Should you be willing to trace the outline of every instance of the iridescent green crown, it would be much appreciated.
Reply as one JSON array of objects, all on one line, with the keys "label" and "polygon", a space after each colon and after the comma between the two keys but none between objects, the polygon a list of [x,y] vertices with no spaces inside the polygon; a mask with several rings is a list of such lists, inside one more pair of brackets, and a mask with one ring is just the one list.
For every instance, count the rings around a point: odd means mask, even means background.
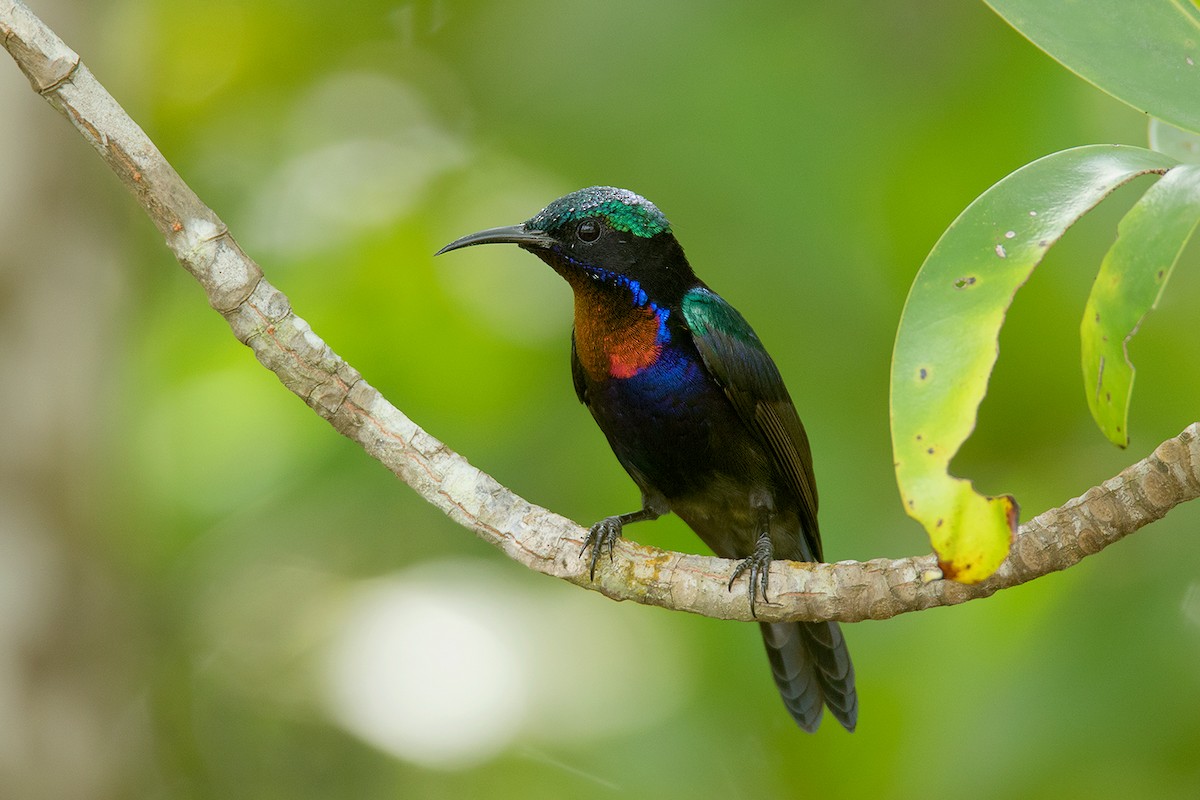
[{"label": "iridescent green crown", "polygon": [[646,238],[670,231],[670,224],[664,215],[653,203],[630,191],[614,187],[594,186],[574,192],[555,201],[525,223],[527,228],[551,232],[569,223],[588,217],[602,216],[613,229]]}]

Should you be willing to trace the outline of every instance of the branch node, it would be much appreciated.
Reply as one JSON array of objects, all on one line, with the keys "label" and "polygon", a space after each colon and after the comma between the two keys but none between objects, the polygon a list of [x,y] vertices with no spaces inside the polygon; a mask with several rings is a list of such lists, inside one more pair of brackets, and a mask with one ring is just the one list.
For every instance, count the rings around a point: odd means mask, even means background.
[{"label": "branch node", "polygon": [[73,81],[76,74],[82,65],[82,59],[76,55],[63,75],[55,79],[47,85],[37,89],[38,93],[44,97],[48,97],[57,92],[62,88],[62,86]]}]

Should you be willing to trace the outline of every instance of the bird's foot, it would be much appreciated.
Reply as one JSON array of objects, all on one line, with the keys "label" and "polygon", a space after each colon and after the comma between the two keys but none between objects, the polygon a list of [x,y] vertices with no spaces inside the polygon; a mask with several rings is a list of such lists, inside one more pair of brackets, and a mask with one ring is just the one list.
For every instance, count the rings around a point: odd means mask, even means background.
[{"label": "bird's foot", "polygon": [[769,583],[769,570],[773,557],[773,550],[769,534],[763,533],[758,538],[754,552],[751,556],[739,562],[733,571],[729,583],[729,590],[732,591],[733,585],[743,573],[749,571],[749,599],[752,616],[756,617],[756,597],[760,592],[763,602],[769,602],[767,594]]},{"label": "bird's foot", "polygon": [[611,564],[613,558],[613,550],[615,542],[622,536],[623,522],[619,516],[610,516],[594,524],[590,529],[585,539],[580,554],[581,558],[590,546],[592,550],[589,566],[589,577],[593,581],[598,559],[607,548]]}]

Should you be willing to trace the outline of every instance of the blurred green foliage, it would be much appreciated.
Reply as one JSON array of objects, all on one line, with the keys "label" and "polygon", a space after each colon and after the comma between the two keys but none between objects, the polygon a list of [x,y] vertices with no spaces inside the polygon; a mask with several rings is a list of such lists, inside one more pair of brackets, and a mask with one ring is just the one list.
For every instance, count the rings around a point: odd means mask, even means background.
[{"label": "blurred green foliage", "polygon": [[[933,791],[988,797],[1193,797],[1200,782],[1200,553],[1193,540],[1200,509],[1189,507],[1078,567],[980,602],[846,629],[859,672],[862,717],[853,737],[828,724],[814,737],[796,730],[782,709],[752,627],[621,605],[523,571],[449,522],[286,393],[232,336],[101,164],[58,119],[29,157],[70,163],[63,216],[89,219],[82,231],[119,229],[109,342],[88,414],[85,457],[44,498],[70,497],[66,545],[91,565],[111,610],[78,653],[86,673],[116,652],[121,669],[103,679],[134,727],[110,796],[260,798],[399,797],[908,797]],[[430,254],[458,234],[525,219],[554,197],[596,182],[625,186],[649,197],[667,213],[697,272],[750,318],[778,362],[812,438],[828,557],[861,559],[926,552],[924,532],[901,511],[892,473],[886,395],[892,338],[910,280],[941,232],[972,199],[1005,174],[1045,153],[1088,142],[1145,143],[1145,119],[1061,69],[980,4],[783,3],[365,2],[127,0],[37,8],[148,133],[321,336],[412,418],[526,498],[584,522],[634,507],[638,495],[572,392],[567,368],[570,290],[532,257],[502,249],[443,264]],[[1078,322],[1095,270],[1136,190],[1103,206],[1066,235],[1014,303],[978,428],[952,467],[987,492],[1015,494],[1026,518],[1084,491],[1195,420],[1199,387],[1194,252],[1133,345],[1140,378],[1129,453],[1112,448],[1090,422],[1078,375]],[[432,727],[424,739],[346,710],[364,698],[381,708],[424,679]],[[676,519],[633,528],[633,537],[676,550],[703,547]],[[371,609],[396,609],[397,640],[363,622]],[[62,224],[31,212],[23,236],[49,241]],[[346,653],[383,647],[382,667],[345,666]],[[5,114],[50,115],[28,90]],[[433,685],[450,675],[475,704],[453,710],[454,686]],[[436,724],[463,726],[439,752]],[[477,681],[501,692],[475,697]]]}]

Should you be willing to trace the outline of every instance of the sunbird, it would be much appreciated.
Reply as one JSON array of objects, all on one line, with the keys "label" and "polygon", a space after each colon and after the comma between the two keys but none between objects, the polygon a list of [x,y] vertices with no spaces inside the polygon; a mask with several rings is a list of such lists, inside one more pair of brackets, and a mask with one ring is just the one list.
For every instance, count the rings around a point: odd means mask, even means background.
[{"label": "sunbird", "polygon": [[[626,526],[674,512],[720,557],[738,560],[728,586],[747,573],[751,612],[757,596],[767,599],[770,563],[774,558],[818,563],[823,557],[817,517],[818,498],[808,437],[775,363],[743,315],[696,277],[666,217],[653,203],[628,190],[596,185],[559,198],[524,223],[480,231],[447,244],[438,254],[478,244],[509,243],[535,254],[568,282],[575,297],[570,361],[575,393],[593,416],[617,458],[641,491],[641,509],[603,518],[591,527],[585,541],[592,579],[603,552],[611,550]],[[759,623],[774,678],[785,705],[799,727],[812,733],[819,726],[825,706],[848,731],[855,730],[858,706],[853,666],[840,627],[834,622]]]}]

